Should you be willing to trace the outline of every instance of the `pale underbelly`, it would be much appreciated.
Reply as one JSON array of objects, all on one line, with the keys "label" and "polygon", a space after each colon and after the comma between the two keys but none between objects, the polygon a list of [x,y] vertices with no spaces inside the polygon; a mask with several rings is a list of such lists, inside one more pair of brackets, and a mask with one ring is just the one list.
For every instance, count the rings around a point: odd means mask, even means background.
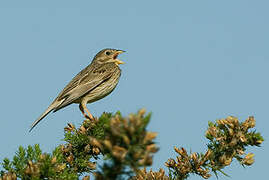
[{"label": "pale underbelly", "polygon": [[114,90],[118,83],[118,78],[113,79],[113,80],[111,79],[105,82],[94,89],[84,96],[79,99],[73,102],[76,103],[91,103],[103,98],[108,95]]}]

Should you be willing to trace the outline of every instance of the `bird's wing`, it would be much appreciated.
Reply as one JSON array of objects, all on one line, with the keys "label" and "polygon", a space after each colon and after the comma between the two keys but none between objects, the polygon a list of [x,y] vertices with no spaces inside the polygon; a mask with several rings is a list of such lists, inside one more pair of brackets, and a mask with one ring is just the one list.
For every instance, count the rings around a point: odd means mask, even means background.
[{"label": "bird's wing", "polygon": [[67,93],[71,91],[78,86],[81,80],[82,79],[87,76],[89,72],[91,72],[93,68],[91,67],[93,66],[89,65],[88,66],[78,73],[65,87],[60,93],[56,99],[54,99],[56,100],[54,101],[63,99]]},{"label": "bird's wing", "polygon": [[111,64],[105,64],[101,66],[97,66],[87,70],[85,70],[86,68],[73,79],[60,94],[56,99],[58,100],[56,101],[62,101],[62,103],[58,105],[58,106],[54,108],[54,112],[55,112],[64,107],[72,103],[86,94],[90,91],[97,87],[112,76],[113,72],[111,70]]}]

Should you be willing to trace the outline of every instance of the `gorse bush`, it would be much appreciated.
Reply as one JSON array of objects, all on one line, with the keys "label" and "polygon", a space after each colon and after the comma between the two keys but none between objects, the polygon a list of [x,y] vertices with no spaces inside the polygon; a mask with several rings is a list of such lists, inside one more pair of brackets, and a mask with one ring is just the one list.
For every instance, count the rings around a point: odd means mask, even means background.
[{"label": "gorse bush", "polygon": [[[245,154],[247,146],[259,146],[263,141],[262,136],[252,128],[256,127],[254,117],[250,117],[245,121],[240,123],[238,119],[234,117],[229,117],[210,123],[205,135],[209,141],[206,153],[188,153],[186,149],[174,147],[177,157],[168,159],[164,164],[168,169],[167,173],[162,169],[155,171],[145,169],[153,163],[153,156],[159,149],[154,141],[158,133],[148,131],[147,126],[150,120],[151,114],[147,114],[143,108],[135,114],[131,114],[127,117],[124,117],[118,112],[114,114],[108,113],[104,113],[93,121],[86,119],[78,129],[70,123],[64,128],[66,144],[60,145],[54,149],[52,153],[45,153],[40,149],[39,145],[29,146],[27,148],[19,147],[12,161],[6,158],[2,163],[2,170],[0,176],[0,180],[26,179],[53,179],[66,180],[81,179],[85,180],[90,179],[90,173],[98,180],[107,179],[158,180],[180,180],[187,179],[190,174],[196,174],[206,179],[212,176],[213,172],[216,176],[220,173],[227,175],[223,172],[223,168],[230,165],[233,159],[237,160],[244,166],[252,165],[254,161],[254,153]],[[103,162],[97,166],[97,159],[103,159]]]}]

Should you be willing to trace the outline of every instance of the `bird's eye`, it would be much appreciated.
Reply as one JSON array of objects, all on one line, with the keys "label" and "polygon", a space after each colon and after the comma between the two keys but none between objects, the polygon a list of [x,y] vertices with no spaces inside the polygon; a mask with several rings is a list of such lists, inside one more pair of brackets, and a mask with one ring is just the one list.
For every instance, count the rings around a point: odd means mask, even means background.
[{"label": "bird's eye", "polygon": [[111,53],[112,52],[106,51],[105,54],[109,56]]}]

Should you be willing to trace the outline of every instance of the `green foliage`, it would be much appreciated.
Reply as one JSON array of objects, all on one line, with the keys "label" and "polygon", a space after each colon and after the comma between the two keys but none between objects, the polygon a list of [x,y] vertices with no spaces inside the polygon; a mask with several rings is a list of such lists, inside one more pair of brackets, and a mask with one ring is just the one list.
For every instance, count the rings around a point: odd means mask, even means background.
[{"label": "green foliage", "polygon": [[[250,130],[255,127],[255,121],[254,117],[250,117],[246,120],[244,122],[240,123],[237,118],[230,116],[225,119],[221,119],[216,121],[216,123],[212,122],[208,122],[208,129],[206,132],[205,137],[209,140],[207,152],[205,154],[199,153],[193,153],[189,155],[184,148],[179,149],[175,147],[175,150],[178,154],[177,160],[170,159],[166,162],[166,166],[169,167],[171,179],[185,179],[191,174],[197,174],[201,176],[206,179],[211,177],[210,170],[217,176],[218,171],[219,172],[227,176],[228,175],[221,170],[232,162],[233,158],[237,159],[242,165],[252,165],[254,162],[254,153],[249,153],[245,155],[245,152],[247,146],[259,146],[263,141],[262,136],[254,130]],[[246,155],[243,157],[241,156]]]},{"label": "green foliage", "polygon": [[152,154],[158,151],[156,144],[152,140],[156,137],[156,133],[146,131],[146,126],[148,125],[151,114],[144,116],[145,112],[144,110],[140,110],[137,114],[130,114],[129,117],[123,118],[119,113],[110,120],[110,124],[109,128],[104,128],[105,132],[105,137],[101,139],[97,139],[101,146],[102,151],[105,155],[106,160],[101,170],[95,173],[98,179],[106,179],[110,178],[115,179],[119,179],[128,176],[134,175],[134,172],[138,171],[140,167],[150,166],[152,163]]},{"label": "green foliage", "polygon": [[[196,174],[204,178],[209,178],[211,171],[217,175],[218,172],[225,173],[221,170],[230,164],[233,158],[237,159],[242,165],[251,165],[254,161],[252,153],[245,154],[246,146],[259,146],[263,141],[262,135],[254,130],[250,130],[255,126],[255,121],[253,117],[250,117],[245,121],[240,124],[237,118],[231,117],[208,123],[208,129],[205,135],[209,142],[207,146],[208,148],[205,154],[201,153],[189,153],[183,148],[173,148],[178,155],[176,160],[170,159],[164,164],[170,169],[167,176],[162,168],[158,172],[147,171],[145,167],[152,165],[152,161],[153,155],[159,150],[154,141],[158,133],[146,131],[152,114],[145,114],[145,110],[142,109],[135,114],[131,114],[127,117],[123,117],[120,112],[114,114],[110,113],[104,113],[93,121],[86,119],[78,129],[71,124],[64,128],[65,132],[65,139],[66,143],[55,148],[52,153],[45,153],[40,149],[39,145],[29,146],[26,149],[20,146],[12,160],[5,158],[2,163],[3,170],[0,173],[0,180],[11,180],[19,178],[23,180],[51,179],[68,180],[78,179],[89,180],[89,176],[84,175],[92,173],[97,180],[108,179],[155,180],[178,180],[187,179],[190,174]],[[103,158],[103,164],[96,170],[96,159]]]},{"label": "green foliage", "polygon": [[[33,146],[30,146],[26,149],[20,146],[13,159],[13,161],[10,161],[6,158],[3,163],[3,167],[8,173],[1,171],[1,176],[4,180],[7,174],[9,174],[12,180],[18,178],[24,179],[31,179],[35,180],[47,178],[58,179],[77,179],[78,176],[77,173],[73,172],[66,168],[65,167],[61,153],[58,147],[54,150],[53,155],[47,154],[42,152],[38,144]],[[56,162],[56,157],[58,158]]]}]

